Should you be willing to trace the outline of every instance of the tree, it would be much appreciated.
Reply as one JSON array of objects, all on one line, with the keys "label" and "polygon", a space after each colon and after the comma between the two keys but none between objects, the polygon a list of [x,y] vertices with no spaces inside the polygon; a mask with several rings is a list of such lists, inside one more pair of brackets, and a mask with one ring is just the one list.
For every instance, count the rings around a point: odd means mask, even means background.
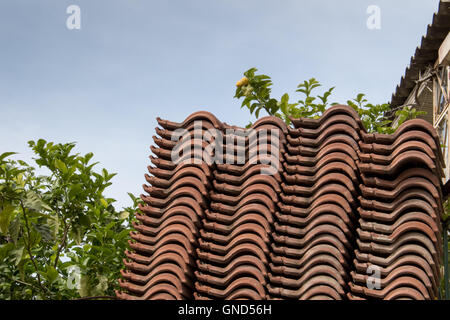
[{"label": "tree", "polygon": [[83,156],[71,153],[76,143],[56,144],[42,140],[30,141],[29,145],[37,156],[34,160],[38,166],[44,169],[49,174],[38,175],[34,167],[21,160],[10,160],[11,152],[0,154],[0,299],[66,299],[89,296],[112,295],[117,284],[126,246],[133,214],[137,209],[139,199],[130,194],[134,205],[117,213],[113,205],[114,199],[103,197],[104,190],[111,185],[110,180],[116,175],[104,169],[96,173],[93,168],[98,163],[91,163],[92,152]]},{"label": "tree", "polygon": [[[275,116],[283,120],[289,125],[290,123],[290,117],[297,118],[319,118],[329,105],[328,100],[332,93],[335,87],[330,88],[321,95],[314,96],[312,91],[322,85],[316,79],[312,78],[299,84],[296,91],[304,95],[303,99],[290,104],[288,93],[283,94],[279,101],[271,96],[271,90],[272,82],[270,77],[266,75],[256,75],[257,68],[252,68],[244,72],[244,77],[236,83],[236,87],[235,98],[244,98],[240,107],[247,107],[252,115],[259,119],[261,109],[269,115]],[[386,112],[391,109],[389,104],[369,104],[365,98],[365,94],[359,93],[355,99],[349,100],[346,103],[357,111],[367,131],[372,132],[385,133],[390,134],[396,130],[391,125],[392,120],[386,117]],[[397,127],[405,121],[426,113],[409,107],[404,107],[403,109],[396,111],[395,115],[399,117]],[[338,103],[330,103],[333,105]]]}]

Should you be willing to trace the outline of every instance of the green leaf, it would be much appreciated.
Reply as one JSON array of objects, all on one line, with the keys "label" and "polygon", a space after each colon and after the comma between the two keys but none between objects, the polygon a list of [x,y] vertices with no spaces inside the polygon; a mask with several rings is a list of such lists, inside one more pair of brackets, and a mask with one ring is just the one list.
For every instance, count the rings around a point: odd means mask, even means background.
[{"label": "green leaf", "polygon": [[86,214],[81,214],[79,217],[79,222],[82,226],[87,227],[89,227],[91,225],[91,221],[89,217],[90,216],[84,215]]},{"label": "green leaf", "polygon": [[22,259],[24,250],[24,248],[25,247],[21,246],[17,248],[16,248],[9,253],[12,255],[12,256],[15,267],[16,266],[19,264]]},{"label": "green leaf", "polygon": [[0,245],[0,261],[3,261],[15,247],[13,243],[8,243]]},{"label": "green leaf", "polygon": [[89,296],[90,289],[89,280],[89,276],[85,274],[82,274],[80,280],[80,287],[78,290],[79,293],[81,297],[84,297]]},{"label": "green leaf", "polygon": [[59,159],[55,159],[55,163],[54,163],[56,168],[60,170],[63,174],[67,173],[68,170],[66,164],[62,161]]},{"label": "green leaf", "polygon": [[52,266],[48,265],[46,270],[46,274],[45,275],[47,280],[51,283],[53,283],[58,277],[58,271]]},{"label": "green leaf", "polygon": [[108,206],[108,202],[103,198],[101,198],[100,201],[103,206],[106,207]]},{"label": "green leaf", "polygon": [[1,154],[0,157],[0,161],[1,161],[7,157],[18,153],[14,152],[5,152]]},{"label": "green leaf", "polygon": [[30,191],[26,193],[26,198],[24,202],[24,206],[29,209],[35,211],[40,212],[44,210],[48,211],[52,211],[51,207],[46,204],[35,192],[31,191]]},{"label": "green leaf", "polygon": [[9,203],[5,204],[3,204],[3,210],[1,206],[0,209],[0,231],[5,235],[8,231],[9,225],[14,212],[15,206],[14,206]]},{"label": "green leaf", "polygon": [[9,233],[10,236],[14,244],[17,244],[17,240],[19,236],[21,224],[20,226],[20,218],[18,214],[10,224],[8,229]]},{"label": "green leaf", "polygon": [[130,213],[131,212],[126,211],[122,211],[119,215],[119,218],[122,220],[127,219],[129,217]]},{"label": "green leaf", "polygon": [[33,226],[40,235],[41,238],[46,242],[50,242],[54,240],[53,234],[51,229],[50,226],[47,225],[42,223],[36,224],[32,222],[32,224]]}]

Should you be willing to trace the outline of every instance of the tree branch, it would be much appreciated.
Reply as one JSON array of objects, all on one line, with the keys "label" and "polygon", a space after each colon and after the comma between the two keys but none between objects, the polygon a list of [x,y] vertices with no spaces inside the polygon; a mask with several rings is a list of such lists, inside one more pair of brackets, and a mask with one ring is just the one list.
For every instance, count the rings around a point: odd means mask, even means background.
[{"label": "tree branch", "polygon": [[57,251],[55,260],[54,264],[54,268],[56,269],[60,254],[62,250],[65,246],[66,242],[67,234],[70,227],[70,223],[66,224],[65,220],[63,220],[65,226],[64,229],[62,240],[60,246],[59,246]]},{"label": "tree branch", "polygon": [[28,219],[25,208],[23,204],[22,200],[19,200],[24,217],[25,221],[25,227],[27,232],[28,240],[29,241],[25,241],[25,237],[24,240],[26,248],[36,272],[39,286],[43,291],[48,291],[48,289],[42,285],[42,283],[37,265],[35,260],[32,254],[30,246],[30,241],[31,234],[28,222]]}]

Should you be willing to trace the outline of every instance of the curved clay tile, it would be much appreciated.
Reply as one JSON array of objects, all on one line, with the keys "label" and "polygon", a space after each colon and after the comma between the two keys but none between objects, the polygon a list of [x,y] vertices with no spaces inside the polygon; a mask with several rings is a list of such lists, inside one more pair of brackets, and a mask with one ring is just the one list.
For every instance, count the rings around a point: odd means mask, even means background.
[{"label": "curved clay tile", "polygon": [[321,177],[319,180],[315,181],[312,186],[307,186],[287,185],[284,183],[281,184],[282,190],[286,193],[306,195],[310,195],[313,194],[319,190],[323,189],[324,185],[339,184],[345,186],[347,190],[351,192],[355,197],[358,196],[357,191],[353,183],[346,175],[339,173],[331,173]]},{"label": "curved clay tile", "polygon": [[275,276],[269,273],[269,279],[271,284],[279,285],[284,288],[292,288],[296,289],[300,288],[305,285],[307,281],[317,275],[324,275],[329,276],[333,278],[338,282],[340,286],[345,287],[346,283],[337,270],[330,266],[326,265],[318,265],[313,267],[304,273],[301,277],[296,279],[288,278],[281,276]]},{"label": "curved clay tile", "polygon": [[352,108],[348,106],[344,105],[334,105],[327,109],[322,115],[319,119],[303,118],[296,119],[294,118],[290,118],[295,128],[300,128],[298,127],[305,128],[316,128],[328,119],[342,114],[353,118],[358,124],[360,128],[364,128],[363,124],[359,117],[357,112]]},{"label": "curved clay tile", "polygon": [[416,211],[424,213],[431,217],[432,220],[436,222],[439,221],[435,211],[429,203],[420,199],[410,199],[399,203],[401,204],[393,211],[388,213],[372,210],[365,210],[360,207],[357,209],[360,216],[365,219],[389,223],[394,221],[398,219],[402,214],[413,211]]},{"label": "curved clay tile", "polygon": [[345,144],[352,148],[357,154],[361,154],[361,150],[360,146],[361,142],[358,142],[350,136],[346,134],[337,134],[330,136],[325,139],[320,146],[315,147],[303,146],[302,145],[298,146],[294,146],[288,143],[286,147],[287,149],[287,154],[292,155],[299,155],[309,157],[314,157],[324,148],[328,146],[333,144],[340,143]]},{"label": "curved clay tile", "polygon": [[211,284],[217,286],[225,287],[229,285],[234,281],[239,278],[247,276],[252,277],[258,280],[262,285],[266,285],[266,281],[265,276],[261,273],[259,269],[251,266],[245,265],[241,265],[234,269],[230,272],[224,277],[218,277],[213,275],[201,273],[202,272],[195,271],[195,275],[198,281],[204,283]]},{"label": "curved clay tile", "polygon": [[254,184],[266,184],[278,193],[282,191],[277,181],[272,177],[268,175],[256,175],[247,179],[242,185],[238,186],[229,184],[225,182],[223,183],[219,183],[215,181],[213,183],[214,188],[218,191],[230,194],[231,195],[239,195],[243,191],[250,186]]},{"label": "curved clay tile", "polygon": [[408,232],[415,231],[423,233],[431,239],[435,245],[441,245],[440,236],[438,239],[429,226],[423,223],[414,221],[408,221],[401,225],[397,228],[393,230],[391,234],[379,234],[379,233],[363,231],[360,228],[358,234],[361,239],[374,241],[386,244],[391,244],[395,242],[401,235]]},{"label": "curved clay tile", "polygon": [[123,280],[119,279],[119,284],[122,289],[125,289],[132,293],[139,295],[145,295],[152,287],[162,283],[167,283],[175,287],[179,293],[189,296],[189,292],[190,292],[189,288],[194,286],[187,287],[183,284],[180,281],[176,276],[170,273],[166,273],[162,272],[155,276],[145,284],[143,285],[134,284],[130,282]]},{"label": "curved clay tile", "polygon": [[[281,202],[278,205],[282,213],[300,217],[305,217],[309,215],[311,211],[322,205],[336,205],[342,208],[350,217],[354,217],[353,209],[345,198],[337,194],[330,193],[314,199],[307,208],[303,208],[296,206],[287,205]],[[283,201],[290,199],[282,195],[281,195]]]},{"label": "curved clay tile", "polygon": [[407,151],[413,150],[424,153],[426,155],[435,162],[435,155],[433,151],[429,146],[422,142],[418,141],[408,141],[393,150],[393,152],[388,155],[382,155],[374,153],[362,153],[359,155],[362,162],[369,163],[373,162],[374,163],[387,165],[391,163],[396,157],[403,153]]},{"label": "curved clay tile", "polygon": [[[268,196],[264,194],[257,194],[252,197],[245,197],[240,200],[237,204],[233,205],[226,204],[218,202],[210,202],[210,208],[220,213],[231,215],[242,208],[251,204],[264,205],[269,209],[271,213],[275,213],[276,208],[274,200]],[[221,201],[220,195],[210,194],[211,199],[215,201]]]},{"label": "curved clay tile", "polygon": [[[169,195],[165,198],[159,198],[151,196],[147,196],[141,195],[141,199],[148,204],[154,206],[161,208],[170,205],[171,202],[176,200],[181,197],[192,197],[196,202],[200,204],[201,207],[205,209],[208,207],[206,200],[199,191],[193,188],[189,187],[183,187],[176,190]],[[144,189],[147,188],[144,184]]]},{"label": "curved clay tile", "polygon": [[[192,161],[188,161],[176,163],[172,162],[172,161],[159,158],[152,156],[149,157],[152,163],[160,169],[165,170],[173,171],[179,169],[183,167],[195,166],[201,168],[209,167],[208,166],[205,162],[199,161],[196,163]],[[208,169],[208,172],[210,172],[210,169]]]},{"label": "curved clay tile", "polygon": [[332,204],[322,205],[318,206],[311,210],[306,217],[301,217],[290,215],[282,214],[278,212],[275,215],[279,222],[293,225],[302,227],[308,225],[315,217],[326,214],[330,214],[334,215],[337,219],[341,220],[351,229],[353,229],[353,224],[348,214],[339,206]]},{"label": "curved clay tile", "polygon": [[388,155],[392,153],[397,147],[409,141],[418,141],[422,142],[431,148],[441,164],[444,164],[445,162],[443,158],[442,152],[440,152],[440,144],[436,146],[434,139],[428,135],[420,131],[410,131],[398,136],[394,143],[386,145],[387,144],[371,143],[370,144],[360,143],[362,151],[368,153],[374,153],[384,155]]},{"label": "curved clay tile", "polygon": [[373,232],[386,234],[390,234],[402,224],[408,221],[417,221],[422,222],[429,226],[438,237],[440,233],[440,229],[434,220],[429,216],[425,213],[421,212],[414,212],[410,211],[410,212],[405,213],[400,217],[392,224],[387,225],[387,224],[369,221],[362,219],[359,220],[360,225],[363,230]]},{"label": "curved clay tile", "polygon": [[135,213],[136,218],[141,222],[146,225],[152,227],[156,227],[160,225],[165,222],[165,220],[175,216],[185,216],[189,218],[193,222],[196,227],[201,227],[200,220],[200,216],[190,207],[182,205],[172,207],[165,212],[157,218],[143,214]]},{"label": "curved clay tile", "polygon": [[224,267],[213,265],[201,260],[197,260],[197,265],[198,269],[204,272],[218,276],[225,277],[229,273],[236,268],[240,266],[249,266],[257,268],[261,274],[265,277],[267,277],[267,273],[266,266],[257,256],[253,255],[241,255],[239,259],[232,260],[229,264]]},{"label": "curved clay tile", "polygon": [[269,264],[269,268],[273,274],[278,274],[290,277],[300,277],[311,268],[317,265],[328,265],[334,268],[340,274],[343,279],[347,279],[349,277],[347,268],[345,268],[341,261],[333,256],[328,254],[320,254],[314,256],[306,261],[306,262],[301,268],[295,267],[291,267],[283,265],[276,265],[272,263]]},{"label": "curved clay tile", "polygon": [[399,170],[413,166],[417,166],[418,163],[422,164],[428,167],[431,171],[435,172],[439,172],[439,175],[444,176],[441,170],[437,171],[438,169],[436,166],[435,162],[423,153],[418,151],[412,150],[408,150],[401,154],[397,157],[388,165],[381,165],[370,163],[359,163],[358,167],[361,172],[370,174],[391,175],[398,174]]},{"label": "curved clay tile", "polygon": [[[226,166],[233,166],[231,165],[220,165],[222,166],[220,170],[225,173],[222,173],[217,170],[214,171],[214,179],[221,182],[225,182],[229,184],[237,185],[241,185],[248,179],[254,176],[261,174],[261,169],[267,169],[271,166],[260,164],[255,164],[246,171],[241,175],[237,175],[229,174],[227,168],[223,168]],[[278,183],[282,183],[282,179],[279,172],[274,173],[276,174],[270,176]],[[219,169],[219,164],[218,167]]]},{"label": "curved clay tile", "polygon": [[258,236],[244,233],[232,238],[227,244],[223,245],[214,243],[209,241],[205,241],[201,239],[198,240],[198,244],[200,248],[206,251],[210,251],[218,254],[225,255],[233,248],[238,245],[245,243],[252,243],[259,246],[263,250],[266,255],[270,254],[269,249],[266,243]]},{"label": "curved clay tile", "polygon": [[181,244],[184,249],[187,253],[191,255],[195,254],[194,248],[192,244],[189,240],[186,235],[179,234],[173,233],[161,238],[156,241],[155,237],[148,237],[136,232],[132,231],[130,233],[130,238],[138,243],[141,243],[147,246],[148,250],[153,252],[162,247],[168,244],[173,243]]},{"label": "curved clay tile", "polygon": [[151,176],[147,174],[144,175],[147,182],[153,186],[161,188],[168,188],[178,180],[185,178],[194,178],[199,180],[206,188],[210,188],[211,186],[209,179],[201,169],[194,167],[186,168],[180,170],[169,179],[165,178],[159,178],[155,176]]},{"label": "curved clay tile", "polygon": [[335,152],[326,155],[320,159],[317,163],[312,166],[307,166],[296,164],[289,164],[286,162],[283,163],[283,167],[287,173],[292,174],[300,174],[304,175],[311,176],[315,175],[321,168],[327,165],[331,165],[337,163],[342,163],[352,168],[356,171],[357,166],[354,160],[349,156],[345,153],[341,152]]},{"label": "curved clay tile", "polygon": [[[190,228],[184,225],[180,224],[174,224],[170,226],[170,227],[162,229],[157,235],[152,235],[155,239],[155,241],[159,241],[162,238],[167,236],[172,233],[179,234],[177,233],[182,234],[186,236],[193,245],[197,242],[198,237],[194,235]],[[136,230],[144,234],[145,234],[145,230],[140,224]],[[195,230],[195,234],[199,232]]]},{"label": "curved clay tile", "polygon": [[[365,242],[358,239],[357,240],[358,247],[362,252],[375,253],[383,255],[388,255],[392,254],[398,250],[404,245],[410,243],[419,243],[425,247],[431,253],[433,257],[440,258],[440,251],[442,250],[437,251],[434,245],[430,239],[422,233],[414,232],[411,232],[401,235],[394,244],[385,245],[373,242]],[[440,264],[440,259],[436,259],[436,264]]]},{"label": "curved clay tile", "polygon": [[235,221],[243,216],[250,214],[257,214],[261,216],[260,218],[264,219],[271,224],[273,223],[273,215],[267,207],[257,203],[251,203],[240,208],[233,214],[225,214],[221,212],[210,212],[209,210],[205,210],[205,216],[208,221],[215,221],[222,224],[229,225],[235,222]]},{"label": "curved clay tile", "polygon": [[183,284],[189,287],[193,287],[193,278],[177,265],[172,263],[163,263],[155,267],[152,271],[145,275],[136,274],[127,270],[127,271],[122,270],[120,271],[123,278],[129,281],[140,284],[146,284],[155,276],[162,273],[170,273],[176,276],[179,280]]},{"label": "curved clay tile", "polygon": [[273,234],[273,238],[276,243],[278,243],[290,246],[299,247],[303,247],[305,246],[318,235],[326,234],[330,234],[335,236],[343,244],[348,248],[352,248],[350,242],[342,231],[337,226],[326,224],[324,224],[317,227],[301,239],[295,238],[288,236]]},{"label": "curved clay tile", "polygon": [[338,134],[346,134],[351,137],[358,142],[364,139],[361,139],[360,132],[355,131],[352,127],[346,124],[342,123],[337,123],[339,124],[334,124],[328,127],[320,133],[320,135],[314,138],[310,138],[300,137],[294,138],[288,135],[286,138],[288,143],[293,146],[298,146],[317,147],[323,144],[326,139],[330,136]]},{"label": "curved clay tile", "polygon": [[159,234],[162,230],[171,228],[174,229],[178,229],[178,226],[181,226],[190,230],[193,235],[198,235],[198,231],[191,219],[185,216],[176,215],[165,219],[163,223],[156,227],[151,227],[143,224],[139,224],[133,220],[132,226],[137,230],[146,235],[155,236]]},{"label": "curved clay tile", "polygon": [[331,256],[338,260],[341,265],[345,268],[349,267],[347,261],[348,256],[348,252],[343,252],[339,250],[333,246],[329,245],[322,245],[320,246],[316,246],[306,252],[304,256],[292,258],[285,256],[278,256],[271,254],[270,256],[272,262],[281,265],[288,267],[295,268],[302,268],[306,265],[310,263],[312,259],[316,257],[320,257],[326,260],[326,256]]},{"label": "curved clay tile", "polygon": [[267,244],[269,244],[270,240],[267,232],[258,224],[248,223],[237,227],[230,233],[226,235],[218,234],[211,232],[205,232],[204,230],[200,230],[200,236],[204,239],[208,239],[224,245],[228,244],[233,238],[241,234],[245,234],[248,236],[253,236],[258,237],[262,240]]},{"label": "curved clay tile", "polygon": [[262,249],[253,244],[249,243],[245,243],[238,245],[230,250],[225,256],[221,256],[210,252],[206,252],[199,249],[197,249],[197,254],[199,259],[204,259],[210,261],[214,263],[224,264],[228,263],[232,260],[241,258],[239,257],[248,254],[253,254],[259,258],[263,263],[267,265],[268,263],[267,259]]},{"label": "curved clay tile", "polygon": [[428,191],[436,200],[440,199],[439,189],[438,189],[428,180],[423,178],[417,177],[413,177],[402,181],[392,190],[388,190],[363,186],[365,185],[360,185],[361,192],[364,197],[376,197],[389,200],[397,198],[399,195],[409,189],[414,188],[422,189]]},{"label": "curved clay tile", "polygon": [[[426,287],[429,294],[431,298],[435,298],[436,293],[430,280],[426,274],[422,269],[412,266],[402,266],[394,270],[387,276],[380,279],[380,283],[381,287],[385,287],[394,282],[395,279],[404,276],[412,277],[417,279],[421,281],[424,286]],[[352,278],[355,283],[366,284],[370,276],[365,274],[358,274],[353,271],[350,272]]]},{"label": "curved clay tile", "polygon": [[[267,170],[269,170],[274,167],[268,164],[256,163],[250,163],[248,162],[243,165],[225,164],[216,164],[217,170],[218,170],[227,174],[231,174],[239,176],[242,176],[246,174],[246,172],[251,171],[257,171],[259,168],[259,174]],[[276,171],[275,174],[281,170],[281,166],[279,166]]]},{"label": "curved clay tile", "polygon": [[406,201],[420,200],[425,202],[431,206],[435,212],[434,216],[436,216],[436,212],[440,217],[442,214],[442,206],[440,202],[436,202],[432,195],[425,190],[417,188],[413,188],[397,197],[391,202],[382,201],[365,199],[361,197],[358,197],[359,202],[363,208],[370,209],[380,210],[382,212],[392,213],[397,209],[402,207],[403,203],[406,203]]},{"label": "curved clay tile", "polygon": [[149,265],[135,262],[130,262],[123,258],[123,263],[127,268],[137,272],[144,273],[148,273],[160,265],[167,263],[171,263],[176,265],[183,269],[188,274],[194,273],[191,270],[193,266],[186,264],[182,257],[177,254],[175,254],[168,252],[170,253],[165,253],[160,255],[153,260]]},{"label": "curved clay tile", "polygon": [[224,289],[220,289],[214,288],[201,284],[198,281],[195,285],[195,289],[200,292],[214,297],[220,299],[225,299],[232,294],[236,290],[240,289],[251,290],[253,289],[258,295],[260,299],[265,299],[266,295],[265,290],[261,283],[258,280],[251,277],[243,277],[238,279],[237,279],[230,284]]},{"label": "curved clay tile", "polygon": [[[155,299],[170,300],[175,300],[182,299],[182,297],[177,293],[174,295],[168,292],[161,292],[153,295],[154,298],[155,296]],[[116,297],[120,300],[143,300],[138,297],[122,292],[115,290]]]},{"label": "curved clay tile", "polygon": [[368,176],[364,174],[360,174],[364,185],[368,187],[378,187],[384,189],[393,189],[400,183],[404,180],[414,177],[419,177],[424,178],[428,180],[437,188],[441,188],[442,184],[440,180],[428,170],[423,168],[411,168],[406,170],[402,172],[392,180],[393,179],[384,179],[380,177],[374,176]]},{"label": "curved clay tile", "polygon": [[229,225],[225,225],[220,223],[214,222],[209,222],[203,219],[203,228],[209,232],[218,233],[225,235],[228,235],[236,229],[244,225],[252,225],[262,227],[266,233],[271,233],[272,229],[270,224],[266,219],[261,219],[261,215],[249,213],[243,216],[242,216],[235,221]]},{"label": "curved clay tile", "polygon": [[[433,272],[432,268],[426,260],[420,256],[407,254],[399,258],[393,263],[386,267],[377,266],[381,276],[386,276],[396,269],[403,266],[414,266],[419,268],[426,273],[428,278],[432,280],[435,288],[438,288],[440,285],[439,280]],[[354,265],[357,271],[364,274],[366,273],[368,268],[374,264],[369,263],[361,262],[356,259],[354,261]]]},{"label": "curved clay tile", "polygon": [[385,267],[389,266],[391,264],[395,263],[395,261],[405,255],[416,255],[425,259],[429,265],[432,269],[435,275],[439,275],[438,266],[434,263],[435,260],[429,252],[428,250],[420,246],[413,244],[409,244],[403,246],[396,252],[386,257],[380,257],[375,255],[364,253],[359,252],[359,250],[355,250],[355,254],[358,261],[368,262]]},{"label": "curved clay tile", "polygon": [[[301,248],[291,248],[278,245],[274,243],[271,244],[273,252],[281,257],[291,257],[300,258],[303,256],[307,255],[309,251],[314,252],[320,253],[320,250],[329,250],[329,253],[334,253],[335,257],[339,258],[341,262],[349,258],[349,251],[339,240],[339,239],[329,234],[323,234],[316,237],[313,237],[311,241],[309,241],[307,245]],[[342,255],[345,259],[341,259]],[[348,263],[342,262],[346,265]]]},{"label": "curved clay tile", "polygon": [[149,195],[163,198],[169,196],[175,190],[179,190],[184,187],[188,187],[193,188],[201,193],[204,197],[208,197],[208,191],[207,187],[201,181],[196,178],[188,176],[186,176],[176,180],[168,189],[162,188],[156,188],[158,187],[144,185],[144,189]]},{"label": "curved clay tile", "polygon": [[[318,127],[312,128],[299,127],[294,125],[295,129],[290,129],[289,134],[294,137],[301,136],[310,138],[314,138],[318,136],[323,131],[328,127],[332,125],[341,123],[349,125],[356,132],[361,130],[361,126],[353,117],[343,114],[338,114],[330,118],[325,119]],[[296,121],[298,120],[293,120]]]},{"label": "curved clay tile", "polygon": [[150,264],[160,255],[167,253],[169,253],[173,255],[177,255],[183,258],[185,263],[190,265],[194,265],[194,261],[193,257],[186,252],[183,247],[177,244],[169,244],[160,248],[155,251],[147,248],[145,244],[133,243],[129,242],[131,249],[136,251],[132,252],[126,251],[127,258],[131,259],[139,263],[146,264]]},{"label": "curved clay tile", "polygon": [[180,206],[187,207],[191,209],[195,212],[198,217],[204,217],[204,210],[200,205],[194,198],[190,197],[179,197],[170,202],[167,206],[160,208],[162,207],[157,207],[147,204],[143,206],[140,202],[138,205],[139,209],[146,215],[151,217],[158,218],[162,217],[167,212],[173,208]]},{"label": "curved clay tile", "polygon": [[337,219],[336,215],[328,214],[324,214],[313,218],[311,222],[305,227],[300,228],[294,227],[287,225],[280,224],[276,222],[274,224],[275,231],[285,234],[289,235],[296,238],[301,238],[305,235],[310,232],[314,232],[314,229],[322,225],[333,225],[339,228],[349,239],[353,239],[353,234],[348,225],[344,223],[341,219]]},{"label": "curved clay tile", "polygon": [[355,205],[355,200],[352,194],[347,188],[339,184],[333,183],[331,184],[325,184],[322,188],[318,189],[315,193],[308,197],[304,197],[297,195],[286,195],[280,194],[280,198],[285,204],[289,204],[303,206],[308,206],[312,203],[317,199],[321,197],[324,197],[329,194],[336,194],[340,195],[347,200],[350,205]]},{"label": "curved clay tile", "polygon": [[269,125],[277,127],[283,132],[286,134],[288,133],[288,128],[285,122],[279,118],[278,117],[270,116],[266,116],[259,119],[254,123],[252,125],[250,128],[255,129],[259,128],[264,125]]},{"label": "curved clay tile", "polygon": [[431,299],[431,298],[426,288],[422,282],[412,277],[402,276],[397,278],[392,282],[382,289],[369,289],[365,287],[359,286],[352,283],[351,288],[352,291],[358,293],[363,294],[370,297],[381,299],[385,298],[391,291],[397,288],[413,288],[419,291],[425,299]]},{"label": "curved clay tile", "polygon": [[398,288],[393,290],[388,293],[384,299],[387,300],[399,300],[403,299],[412,300],[423,300],[425,299],[421,293],[421,292],[410,287],[401,287],[403,288]]},{"label": "curved clay tile", "polygon": [[329,154],[336,154],[336,158],[342,157],[338,154],[343,153],[351,157],[352,161],[356,161],[360,160],[359,154],[353,148],[348,145],[344,143],[333,143],[324,147],[313,157],[298,155],[291,155],[285,152],[284,155],[287,163],[292,164],[296,164],[310,166],[314,166],[325,156]]},{"label": "curved clay tile", "polygon": [[270,294],[280,295],[287,298],[294,299],[301,299],[302,295],[306,294],[309,289],[319,285],[325,285],[330,287],[334,289],[340,296],[344,296],[345,294],[343,287],[332,277],[323,275],[319,275],[308,279],[302,287],[296,290],[293,289],[279,288],[272,287],[271,283],[268,286],[268,290]]},{"label": "curved clay tile", "polygon": [[238,196],[230,196],[216,193],[212,190],[209,195],[212,200],[228,204],[229,205],[236,205],[243,199],[247,197],[252,197],[252,202],[256,202],[256,198],[257,198],[261,195],[265,195],[269,197],[273,202],[277,201],[278,195],[272,188],[265,184],[254,184],[243,190]]},{"label": "curved clay tile", "polygon": [[[171,170],[160,168],[148,166],[147,167],[150,174],[161,179],[170,179],[176,174],[180,171],[186,170],[188,172],[194,168],[201,170],[203,175],[205,175],[207,179],[212,179],[212,173],[210,167],[205,163],[203,162],[199,164],[191,163],[182,163],[178,164],[175,168]],[[201,176],[198,173],[197,176]]]},{"label": "curved clay tile", "polygon": [[256,292],[250,289],[244,288],[240,289],[238,289],[232,292],[226,299],[227,300],[267,300],[271,297],[267,296],[261,296]]},{"label": "curved clay tile", "polygon": [[[208,164],[214,163],[215,159],[213,157],[210,152],[205,152],[203,147],[207,147],[209,145],[205,143],[202,144],[202,148],[198,148],[190,149],[193,145],[190,140],[185,142],[184,141],[177,150],[168,150],[151,146],[151,150],[155,155],[161,159],[172,163],[172,167],[174,167],[181,163],[199,163],[204,162]],[[178,155],[177,162],[173,162],[173,155]],[[189,146],[188,152],[185,153],[183,148]],[[178,153],[176,152],[178,149]],[[182,154],[179,153],[182,152]]]},{"label": "curved clay tile", "polygon": [[205,111],[198,111],[188,116],[182,123],[178,123],[165,120],[160,119],[162,118],[157,117],[156,119],[159,125],[168,130],[175,130],[179,128],[184,128],[190,124],[192,122],[196,121],[201,120],[212,123],[214,126],[220,129],[223,128],[223,123],[218,120],[212,113]]},{"label": "curved clay tile", "polygon": [[299,300],[329,300],[327,299],[334,300],[343,300],[343,296],[338,293],[337,291],[332,288],[328,286],[318,285],[319,286],[314,286],[301,296]]},{"label": "curved clay tile", "polygon": [[344,174],[350,178],[353,183],[359,185],[359,180],[356,173],[355,169],[347,164],[339,161],[340,162],[332,162],[328,163],[321,167],[312,175],[307,175],[295,173],[291,174],[283,171],[283,177],[285,181],[289,184],[306,185],[311,185],[313,184],[322,177],[328,174],[339,173]]}]

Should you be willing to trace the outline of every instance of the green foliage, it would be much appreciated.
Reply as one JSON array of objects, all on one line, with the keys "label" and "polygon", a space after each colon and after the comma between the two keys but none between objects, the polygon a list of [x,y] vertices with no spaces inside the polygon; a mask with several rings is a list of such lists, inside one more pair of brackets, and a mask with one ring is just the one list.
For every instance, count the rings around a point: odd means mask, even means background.
[{"label": "green foliage", "polygon": [[[40,139],[28,142],[36,156],[35,161],[40,168],[49,174],[38,175],[35,168],[23,161],[8,159],[14,153],[3,153],[0,157],[0,299],[67,299],[86,296],[112,295],[117,283],[130,229],[130,225],[140,200],[132,196],[133,205],[117,213],[113,205],[114,199],[103,197],[104,190],[111,185],[111,180],[115,174],[103,169],[99,172],[94,171],[95,163],[91,163],[92,153],[83,155],[71,153],[75,143],[57,144]],[[78,272],[79,285],[71,285],[71,270]]]},{"label": "green foliage", "polygon": [[[290,118],[318,118],[324,113],[328,106],[336,103],[329,104],[329,99],[335,87],[330,88],[321,95],[316,95],[312,92],[322,85],[314,78],[306,80],[298,85],[296,92],[303,94],[304,97],[292,103],[289,102],[290,96],[286,93],[278,100],[270,96],[272,83],[270,76],[265,75],[256,75],[257,68],[252,68],[243,73],[245,77],[238,82],[234,98],[244,98],[240,107],[247,107],[252,115],[259,119],[261,110],[266,111],[267,115],[275,116],[283,120],[289,125],[291,121]],[[360,93],[353,99],[346,103],[357,111],[367,131],[390,134],[394,132],[395,128],[391,125],[391,121],[386,116],[386,112],[391,109],[389,104],[368,104],[364,94]],[[396,127],[400,125],[407,120],[415,118],[420,115],[425,114],[425,112],[418,111],[414,108],[405,107],[395,113],[398,118]]]}]

